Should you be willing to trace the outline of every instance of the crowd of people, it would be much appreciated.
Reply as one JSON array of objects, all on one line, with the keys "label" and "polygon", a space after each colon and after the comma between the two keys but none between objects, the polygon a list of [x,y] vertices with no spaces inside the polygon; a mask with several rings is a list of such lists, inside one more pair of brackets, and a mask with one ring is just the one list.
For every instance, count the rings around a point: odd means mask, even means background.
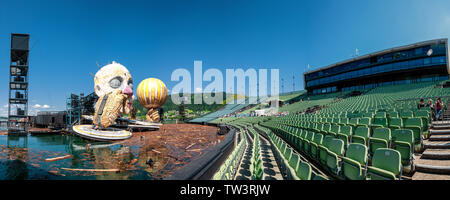
[{"label": "crowd of people", "polygon": [[422,109],[430,109],[432,114],[432,117],[433,121],[442,120],[441,118],[443,110],[443,103],[441,99],[442,98],[437,98],[436,102],[434,104],[432,99],[429,99],[427,103],[424,102],[426,101],[422,98],[419,103],[417,107],[419,110]]}]

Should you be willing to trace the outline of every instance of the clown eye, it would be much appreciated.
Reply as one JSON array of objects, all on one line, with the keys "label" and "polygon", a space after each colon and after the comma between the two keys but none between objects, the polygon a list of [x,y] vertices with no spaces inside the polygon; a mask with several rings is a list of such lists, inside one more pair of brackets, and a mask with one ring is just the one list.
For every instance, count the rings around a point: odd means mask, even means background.
[{"label": "clown eye", "polygon": [[116,77],[112,79],[111,79],[109,83],[110,85],[110,87],[115,88],[121,87],[120,86],[123,80],[121,77]]},{"label": "clown eye", "polygon": [[129,79],[128,83],[129,87],[131,87],[132,89],[133,84],[133,80],[131,79]]}]

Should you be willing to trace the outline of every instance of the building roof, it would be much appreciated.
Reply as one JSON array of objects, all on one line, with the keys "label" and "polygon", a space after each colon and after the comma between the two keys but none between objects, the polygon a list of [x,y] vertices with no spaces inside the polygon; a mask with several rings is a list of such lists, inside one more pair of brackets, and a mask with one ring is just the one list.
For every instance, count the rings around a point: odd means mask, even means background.
[{"label": "building roof", "polygon": [[438,42],[445,42],[447,45],[448,39],[446,38],[441,38],[439,39],[429,40],[402,46],[387,49],[364,55],[349,59],[326,66],[305,72],[304,71],[304,75],[313,73],[319,71],[320,71],[344,64],[353,62],[361,60],[375,56],[382,55],[389,53],[405,50],[413,48],[420,46],[431,44],[435,44]]}]

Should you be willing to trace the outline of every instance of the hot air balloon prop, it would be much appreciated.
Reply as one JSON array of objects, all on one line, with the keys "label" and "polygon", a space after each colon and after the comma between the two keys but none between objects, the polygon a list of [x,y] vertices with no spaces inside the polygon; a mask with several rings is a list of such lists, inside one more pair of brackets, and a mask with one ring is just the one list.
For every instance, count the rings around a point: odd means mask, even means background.
[{"label": "hot air balloon prop", "polygon": [[146,115],[146,122],[159,122],[160,118],[158,108],[164,105],[167,98],[168,92],[166,87],[164,83],[160,80],[156,78],[147,78],[139,83],[136,94],[139,101],[142,106],[149,110]]}]

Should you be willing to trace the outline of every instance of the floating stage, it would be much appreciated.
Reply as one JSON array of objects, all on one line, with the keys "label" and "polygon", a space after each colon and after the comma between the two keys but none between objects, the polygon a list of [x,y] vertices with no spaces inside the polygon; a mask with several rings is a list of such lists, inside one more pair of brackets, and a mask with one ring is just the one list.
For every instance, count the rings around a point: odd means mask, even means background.
[{"label": "floating stage", "polygon": [[98,129],[98,130],[94,129],[94,125],[77,125],[73,126],[73,128],[74,133],[77,135],[84,138],[93,140],[98,141],[114,141],[127,139],[131,137],[132,133],[128,131],[122,129],[109,127],[109,128]]},{"label": "floating stage", "polygon": [[[94,129],[95,125],[90,124],[86,125],[74,125],[71,130],[77,135],[84,138],[97,141],[115,141],[129,139],[132,135],[131,131],[150,131],[159,130],[161,123],[145,122],[144,121],[132,120],[124,118],[118,118],[115,124],[111,125],[110,127],[98,129]],[[83,115],[83,119],[93,121],[93,115]]]}]

